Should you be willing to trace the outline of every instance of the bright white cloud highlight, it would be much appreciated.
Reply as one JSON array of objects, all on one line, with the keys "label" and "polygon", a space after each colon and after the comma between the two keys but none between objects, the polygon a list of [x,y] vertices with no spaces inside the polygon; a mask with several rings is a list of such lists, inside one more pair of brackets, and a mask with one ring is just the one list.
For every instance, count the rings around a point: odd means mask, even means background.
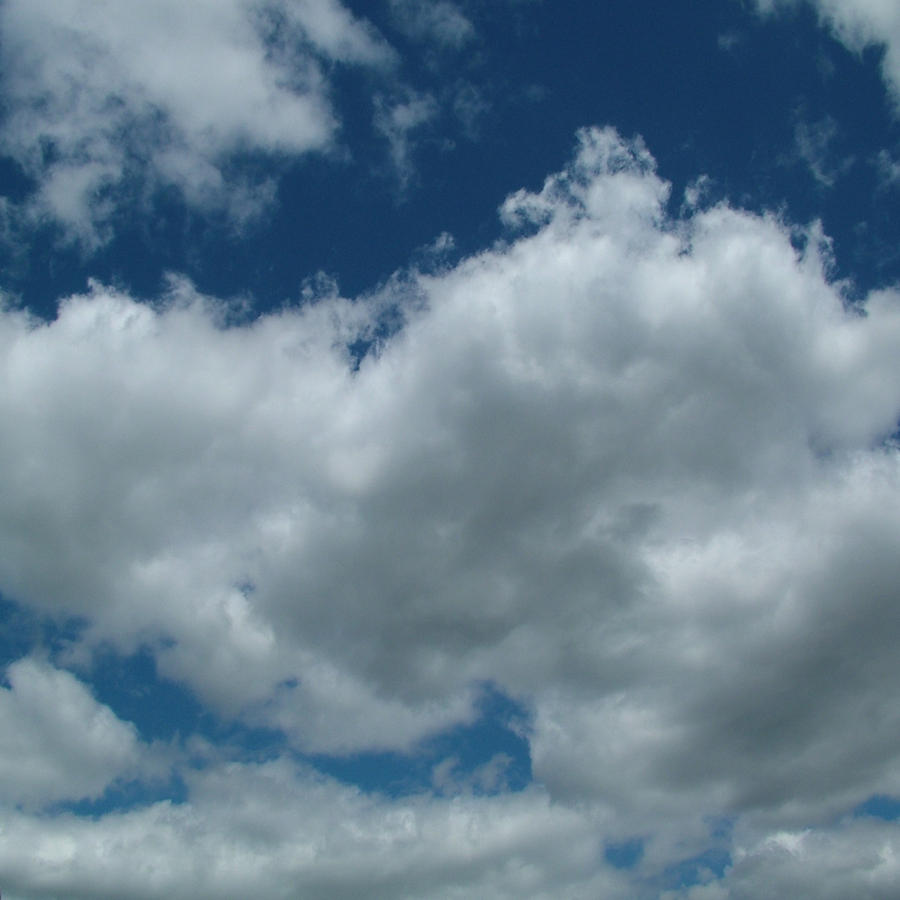
[{"label": "bright white cloud highlight", "polygon": [[[638,879],[706,849],[711,815],[735,818],[756,842],[830,822],[874,793],[900,793],[896,583],[900,582],[900,457],[892,438],[900,413],[900,294],[885,289],[853,310],[826,276],[825,244],[816,225],[802,231],[722,204],[675,223],[664,212],[669,190],[646,147],[606,128],[581,131],[574,161],[535,192],[517,192],[502,205],[511,239],[435,276],[411,273],[355,303],[335,296],[238,327],[223,328],[214,302],[179,284],[154,308],[100,286],[63,304],[57,321],[39,324],[11,311],[0,316],[0,414],[5,424],[0,459],[8,490],[0,512],[0,591],[31,607],[90,620],[82,649],[107,640],[128,651],[143,641],[154,647],[163,673],[183,680],[217,711],[283,727],[299,749],[329,752],[411,747],[418,738],[470,717],[473,686],[489,679],[535,711],[531,746],[538,787],[520,797],[477,801],[425,800],[427,828],[389,801],[366,801],[275,765],[275,793],[305,812],[304,825],[234,812],[263,794],[247,770],[196,775],[185,807],[156,807],[93,823],[56,820],[52,828],[92,843],[114,825],[123,842],[116,859],[144,858],[151,831],[175,861],[155,887],[133,896],[202,896],[246,878],[268,897],[301,872],[312,896],[358,895],[361,882],[392,896],[613,896],[624,875],[609,875],[598,840],[648,836]],[[380,313],[399,305],[405,324],[354,368],[346,345],[375,333]],[[60,885],[98,877],[103,862],[81,851],[59,862]],[[22,894],[36,893],[39,867],[27,853],[16,869]],[[213,815],[222,792],[206,788],[221,775],[237,799],[226,816]],[[179,868],[184,833],[211,866]],[[468,849],[442,851],[448,828]],[[816,879],[814,854],[802,877]]]}]

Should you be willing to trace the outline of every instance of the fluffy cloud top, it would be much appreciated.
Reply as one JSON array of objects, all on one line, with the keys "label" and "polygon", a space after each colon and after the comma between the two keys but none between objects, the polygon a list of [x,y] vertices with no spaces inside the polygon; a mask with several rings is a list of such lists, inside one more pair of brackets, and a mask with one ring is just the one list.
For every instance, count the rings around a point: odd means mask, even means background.
[{"label": "fluffy cloud top", "polygon": [[[283,728],[298,750],[337,753],[399,747],[472,716],[473,691],[486,680],[531,706],[535,787],[519,797],[423,801],[425,819],[329,785],[322,789],[281,761],[258,771],[222,766],[192,778],[190,802],[92,822],[55,822],[83,849],[54,863],[84,893],[104,863],[84,850],[116,828],[119,859],[145,858],[149,841],[159,841],[172,865],[133,896],[212,896],[227,882],[273,898],[302,870],[311,896],[356,896],[361,882],[388,896],[614,896],[627,877],[604,864],[598,840],[646,836],[646,851],[624,896],[657,896],[667,867],[708,846],[710,816],[740,823],[733,876],[750,879],[771,835],[829,823],[875,792],[900,792],[900,719],[891,688],[898,678],[900,457],[892,439],[900,412],[900,294],[885,290],[850,308],[827,276],[826,247],[816,226],[801,230],[721,204],[674,221],[665,213],[669,191],[646,148],[605,128],[581,131],[574,161],[535,192],[516,192],[501,208],[510,239],[439,274],[406,273],[375,295],[350,301],[337,296],[226,328],[212,303],[181,283],[155,308],[100,286],[63,304],[57,321],[39,324],[11,311],[0,316],[0,409],[6,494],[0,513],[0,589],[23,604],[89,620],[82,650],[108,640],[126,652],[143,642],[153,648],[163,672],[183,680],[220,713]],[[266,793],[259,778],[319,823],[308,836],[297,823],[236,812]],[[179,869],[181,834],[237,849],[205,869]],[[403,324],[390,338],[377,338],[386,309],[400,310]],[[463,835],[467,848],[437,852],[431,835]],[[14,871],[25,896],[40,876],[23,861]],[[220,818],[217,777],[238,798]],[[357,368],[347,347],[362,339],[375,342]],[[847,884],[865,884],[866,873],[847,866]],[[38,827],[20,817],[16,834]]]}]

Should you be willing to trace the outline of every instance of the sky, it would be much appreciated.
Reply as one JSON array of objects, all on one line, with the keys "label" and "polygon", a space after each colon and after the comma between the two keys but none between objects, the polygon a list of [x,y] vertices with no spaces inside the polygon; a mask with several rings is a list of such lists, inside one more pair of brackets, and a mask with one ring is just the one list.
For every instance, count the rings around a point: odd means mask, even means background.
[{"label": "sky", "polygon": [[900,180],[900,7],[892,0],[131,0],[0,0],[0,889],[5,900],[184,900],[188,898],[676,900],[896,897],[900,874]]}]

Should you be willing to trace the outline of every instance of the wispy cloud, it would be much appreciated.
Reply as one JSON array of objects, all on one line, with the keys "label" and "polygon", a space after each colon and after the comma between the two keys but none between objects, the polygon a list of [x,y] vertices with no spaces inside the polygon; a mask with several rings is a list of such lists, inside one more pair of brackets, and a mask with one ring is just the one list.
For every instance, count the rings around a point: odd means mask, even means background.
[{"label": "wispy cloud", "polygon": [[900,6],[893,2],[881,0],[756,0],[756,5],[766,12],[807,3],[815,7],[823,21],[829,25],[837,38],[853,51],[861,51],[864,47],[874,45],[884,47],[882,70],[886,82],[893,95],[896,109],[900,110]]},{"label": "wispy cloud", "polygon": [[439,106],[433,95],[407,90],[401,98],[390,98],[383,96],[376,98],[374,120],[375,129],[387,140],[393,167],[393,173],[398,179],[402,191],[416,175],[413,154],[416,144],[415,135],[432,122],[439,114]]},{"label": "wispy cloud", "polygon": [[472,23],[464,14],[457,5],[449,0],[390,0],[391,9],[398,27],[414,40],[433,44],[439,47],[458,49],[470,42],[475,36],[475,29]]},{"label": "wispy cloud", "polygon": [[54,219],[89,250],[106,240],[108,219],[125,203],[157,185],[176,185],[188,203],[206,209],[221,207],[244,219],[253,213],[223,180],[222,167],[231,155],[244,153],[299,154],[327,149],[339,124],[331,106],[324,62],[382,67],[392,60],[392,52],[378,35],[335,0],[307,0],[301,3],[274,1],[261,6],[244,0],[189,4],[160,0],[133,5],[101,5],[84,0],[60,4],[42,0],[12,0],[2,8],[4,88],[9,111],[2,131],[2,146],[40,185],[30,214]]},{"label": "wispy cloud", "polygon": [[829,117],[813,122],[808,121],[800,116],[795,126],[795,144],[797,156],[805,164],[816,181],[824,187],[832,187],[837,179],[847,172],[854,164],[853,156],[842,159],[837,159],[834,147],[838,134],[838,126],[834,119]]}]

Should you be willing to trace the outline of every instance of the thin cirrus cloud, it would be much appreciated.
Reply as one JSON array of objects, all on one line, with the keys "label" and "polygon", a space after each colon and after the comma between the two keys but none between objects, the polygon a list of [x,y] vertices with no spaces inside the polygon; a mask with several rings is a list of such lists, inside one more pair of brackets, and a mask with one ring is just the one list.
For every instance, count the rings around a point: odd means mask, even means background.
[{"label": "thin cirrus cloud", "polygon": [[[900,720],[890,687],[897,679],[900,463],[893,436],[900,411],[900,315],[896,290],[878,291],[851,307],[828,277],[828,243],[816,225],[802,230],[722,204],[667,214],[670,191],[644,143],[597,128],[579,131],[574,158],[536,190],[513,192],[500,207],[509,238],[435,274],[411,271],[355,301],[330,293],[313,303],[228,327],[216,302],[180,280],[153,306],[101,285],[67,300],[52,323],[7,310],[0,318],[2,445],[7,492],[0,516],[0,585],[14,601],[87,623],[66,649],[74,669],[97,647],[152,648],[161,673],[184,684],[216,715],[283,731],[288,747],[266,763],[232,759],[217,747],[187,749],[171,763],[186,785],[186,801],[45,822],[29,811],[14,811],[0,854],[14,896],[50,892],[130,897],[282,894],[286,882],[310,896],[447,897],[460,890],[483,897],[771,896],[772,885],[812,884],[829,847],[860,862],[840,868],[844,892],[859,895],[891,869],[892,825],[846,818],[866,797],[900,792],[895,756]],[[296,755],[413,752],[423,739],[474,719],[479,685],[489,683],[527,705],[534,784],[512,795],[460,785],[456,797],[365,795],[296,763]],[[723,842],[712,822],[730,822],[729,865],[695,890],[672,884],[673,868]],[[119,763],[150,767],[127,724],[112,721],[96,739]],[[18,664],[7,707],[28,684],[55,678],[82,704],[94,703],[73,679],[28,659]],[[639,835],[642,849],[632,868],[613,865],[603,851]],[[887,860],[875,872],[852,847],[878,840]],[[103,786],[88,770],[74,791],[90,797]],[[403,319],[388,337],[382,327],[386,309]],[[452,761],[434,769],[441,784]]]},{"label": "thin cirrus cloud", "polygon": [[369,25],[354,17],[336,0],[254,3],[249,0],[185,3],[162,0],[137,4],[100,4],[84,0],[57,2],[11,0],[2,7],[4,90],[11,108],[3,127],[3,149],[37,182],[38,190],[29,207],[29,217],[57,221],[68,236],[91,250],[110,237],[110,220],[125,204],[160,186],[175,185],[191,205],[206,210],[223,208],[237,222],[255,217],[274,199],[274,185],[270,181],[238,183],[224,169],[235,153],[296,155],[329,149],[340,123],[330,101],[326,63],[385,68],[393,62],[393,52]]},{"label": "thin cirrus cloud", "polygon": [[438,46],[459,49],[471,41],[475,35],[475,29],[471,22],[457,5],[447,0],[436,2],[423,2],[423,0],[391,0],[390,7],[398,27],[412,39],[424,42],[432,42]]}]

